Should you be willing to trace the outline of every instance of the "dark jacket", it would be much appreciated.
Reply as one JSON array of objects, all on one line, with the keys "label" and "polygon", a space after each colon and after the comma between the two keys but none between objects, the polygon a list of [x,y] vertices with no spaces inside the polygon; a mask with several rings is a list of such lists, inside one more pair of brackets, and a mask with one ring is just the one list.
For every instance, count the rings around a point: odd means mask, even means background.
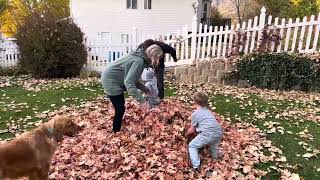
[{"label": "dark jacket", "polygon": [[[177,60],[176,51],[174,48],[167,44],[163,42],[159,41],[155,41],[155,44],[161,47],[162,50],[164,54],[170,54],[176,63]],[[164,60],[165,62],[164,58],[165,59],[164,57],[161,59],[160,60],[158,68],[163,68],[165,67]],[[138,49],[142,49],[143,47],[143,43],[138,46]]]}]

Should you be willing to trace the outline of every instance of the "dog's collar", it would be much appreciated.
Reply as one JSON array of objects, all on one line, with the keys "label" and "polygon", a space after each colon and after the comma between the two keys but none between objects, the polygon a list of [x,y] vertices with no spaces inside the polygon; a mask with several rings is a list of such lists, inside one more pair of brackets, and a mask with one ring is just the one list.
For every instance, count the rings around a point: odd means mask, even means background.
[{"label": "dog's collar", "polygon": [[51,136],[53,136],[53,128],[47,128],[48,131]]}]

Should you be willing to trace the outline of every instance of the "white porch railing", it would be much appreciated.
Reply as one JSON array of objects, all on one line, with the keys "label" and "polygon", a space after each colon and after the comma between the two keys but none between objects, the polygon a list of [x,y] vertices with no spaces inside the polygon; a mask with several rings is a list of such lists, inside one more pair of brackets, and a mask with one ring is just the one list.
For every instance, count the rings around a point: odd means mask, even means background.
[{"label": "white porch railing", "polygon": [[[214,27],[196,23],[198,19],[194,15],[192,26],[192,31],[188,33],[188,27],[186,26],[176,32],[172,32],[160,35],[141,35],[142,39],[138,43],[137,36],[137,29],[133,28],[132,32],[129,36],[129,42],[118,44],[108,43],[101,41],[88,40],[85,42],[88,52],[88,59],[84,69],[90,71],[101,71],[110,63],[136,49],[141,42],[146,39],[153,39],[163,41],[169,44],[176,49],[178,58],[181,60],[175,64],[167,54],[166,61],[166,65],[169,66],[192,63],[192,60],[212,58],[224,58],[229,57],[232,53],[237,32],[241,31],[247,37],[242,40],[240,48],[236,49],[244,54],[248,54],[256,52],[261,42],[266,25],[272,25],[271,29],[277,32],[280,37],[279,43],[274,42],[268,43],[264,47],[267,52],[287,52],[291,53],[295,52],[302,53],[306,53],[319,52],[320,48],[319,44],[320,14],[318,16],[304,17],[302,21],[298,18],[294,22],[293,18],[285,19],[274,18],[271,16],[266,17],[266,9],[262,7],[260,15],[249,21],[229,27]],[[18,51],[13,39],[9,39],[1,43],[0,66],[8,67],[15,65],[18,61]]]}]

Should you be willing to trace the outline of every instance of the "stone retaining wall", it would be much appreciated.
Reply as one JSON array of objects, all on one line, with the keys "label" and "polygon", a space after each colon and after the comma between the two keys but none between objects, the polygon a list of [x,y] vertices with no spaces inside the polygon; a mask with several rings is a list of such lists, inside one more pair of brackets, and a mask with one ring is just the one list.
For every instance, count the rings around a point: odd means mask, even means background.
[{"label": "stone retaining wall", "polygon": [[206,83],[204,82],[213,83],[224,83],[223,78],[223,77],[226,72],[230,72],[234,70],[235,70],[235,66],[229,62],[215,61],[199,61],[201,62],[197,62],[193,65],[183,66],[178,66],[171,70],[177,82],[188,82],[197,84],[198,83]]}]

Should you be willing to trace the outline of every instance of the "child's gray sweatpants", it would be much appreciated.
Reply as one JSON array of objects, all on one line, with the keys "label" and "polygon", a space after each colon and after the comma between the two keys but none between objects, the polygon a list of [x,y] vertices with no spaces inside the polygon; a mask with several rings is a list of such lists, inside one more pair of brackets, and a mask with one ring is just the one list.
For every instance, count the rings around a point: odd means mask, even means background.
[{"label": "child's gray sweatpants", "polygon": [[200,148],[205,147],[203,146],[209,145],[210,147],[210,153],[212,158],[217,159],[218,157],[218,144],[219,144],[221,139],[221,135],[206,133],[199,133],[189,144],[189,154],[193,168],[199,168],[200,164],[200,157],[198,152]]}]

